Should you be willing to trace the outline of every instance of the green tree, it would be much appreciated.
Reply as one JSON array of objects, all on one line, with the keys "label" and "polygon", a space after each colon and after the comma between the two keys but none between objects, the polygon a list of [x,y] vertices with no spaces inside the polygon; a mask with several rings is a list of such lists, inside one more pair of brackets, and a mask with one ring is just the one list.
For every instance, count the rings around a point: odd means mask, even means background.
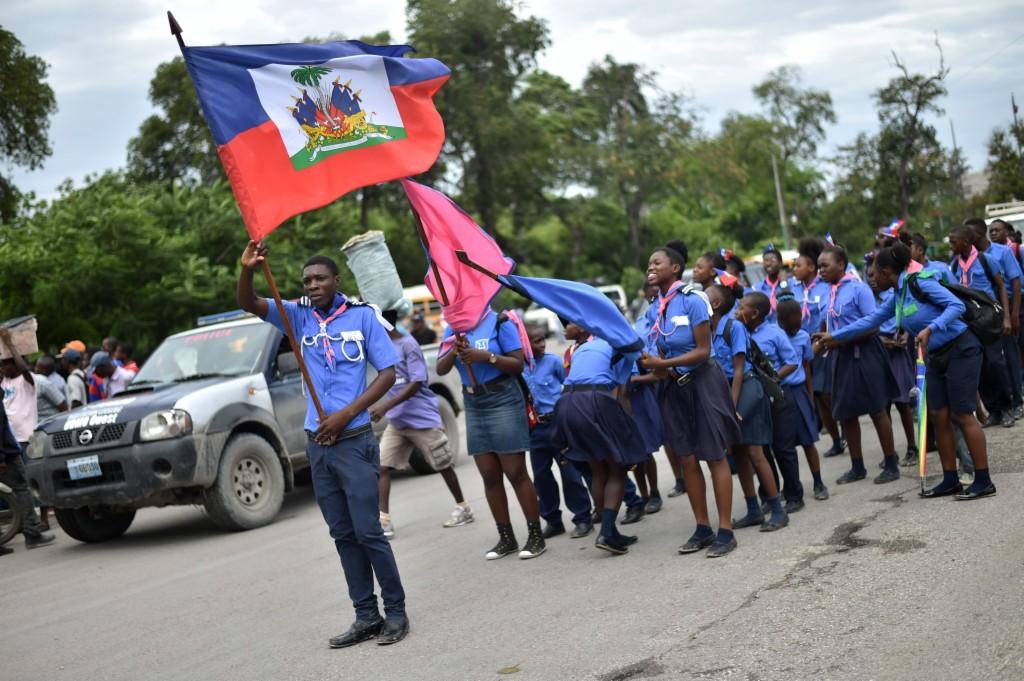
[{"label": "green tree", "polygon": [[150,100],[159,112],[146,118],[141,125],[138,134],[128,142],[128,171],[136,179],[142,181],[209,183],[224,177],[223,171],[211,133],[205,119],[183,58],[179,56],[158,66],[149,88]]},{"label": "green tree", "polygon": [[992,202],[1003,202],[1015,199],[1024,199],[1024,156],[1020,151],[1024,143],[1024,126],[1010,126],[993,130],[988,142],[988,158],[986,167],[989,174],[989,184],[987,194]]},{"label": "green tree", "polygon": [[[38,169],[52,153],[49,136],[50,118],[57,110],[54,92],[46,81],[48,66],[40,57],[27,54],[23,45],[14,34],[0,27],[0,99],[0,165],[7,169],[15,165],[30,170]],[[0,172],[0,222],[8,222],[13,218],[17,209],[20,194],[10,178]]]},{"label": "green tree", "polygon": [[812,162],[816,159],[817,148],[826,138],[825,126],[836,122],[831,95],[827,91],[810,88],[802,88],[802,73],[799,67],[794,65],[784,65],[770,72],[761,83],[751,89],[773,123],[773,136],[784,160],[795,159]]}]

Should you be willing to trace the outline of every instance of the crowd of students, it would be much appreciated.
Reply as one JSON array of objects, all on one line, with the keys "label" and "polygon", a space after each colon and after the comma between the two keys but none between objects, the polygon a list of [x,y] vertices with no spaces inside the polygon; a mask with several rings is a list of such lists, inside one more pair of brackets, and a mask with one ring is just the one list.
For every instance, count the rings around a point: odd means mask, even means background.
[{"label": "crowd of students", "polygon": [[[651,304],[634,326],[646,347],[635,362],[579,326],[563,319],[568,348],[563,357],[547,354],[544,329],[523,327],[516,316],[489,312],[473,331],[460,337],[447,330],[437,368],[440,375],[457,368],[464,385],[468,448],[484,481],[487,501],[498,530],[498,542],[485,556],[493,560],[516,553],[525,560],[545,553],[547,539],[565,533],[559,494],[573,517],[572,538],[584,538],[597,528],[596,547],[620,556],[638,539],[619,530],[619,513],[624,500],[628,508],[621,525],[662,509],[654,454],[663,447],[676,480],[670,496],[688,495],[696,526],[677,551],[721,557],[736,548],[735,530],[755,526],[765,533],[783,529],[805,505],[798,450],[802,450],[812,477],[813,499],[828,500],[817,443],[823,431],[832,439],[825,458],[849,453],[850,467],[834,484],[847,485],[867,478],[859,418],[868,415],[884,453],[874,483],[898,481],[901,467],[917,465],[920,447],[915,430],[915,358],[922,347],[927,367],[927,406],[943,471],[942,480],[919,496],[972,500],[996,494],[989,472],[983,424],[1012,426],[1022,409],[1019,335],[1021,266],[1019,249],[1005,243],[1015,232],[1010,224],[971,219],[948,234],[952,263],[929,259],[927,239],[897,224],[882,230],[860,273],[846,249],[831,239],[804,238],[789,269],[773,245],[763,251],[765,279],[754,288],[743,285],[744,264],[726,249],[697,257],[689,284],[683,281],[690,255],[684,242],[674,241],[655,249],[648,260],[646,296]],[[965,305],[943,282],[981,290],[999,303],[1004,313],[1004,339],[986,345],[964,322]],[[527,537],[521,551],[511,518],[503,479],[508,479],[527,523]],[[473,521],[451,470],[445,478],[457,504],[448,528]],[[745,515],[733,521],[732,474],[737,474],[745,500]],[[891,412],[895,406],[907,444],[902,463],[896,449]],[[420,389],[396,387],[381,416]],[[446,447],[424,443],[444,471],[451,466]],[[713,529],[708,509],[708,486],[700,461],[707,467],[719,525]],[[957,462],[958,454],[974,480],[964,488]],[[399,351],[399,377],[405,356],[419,351],[413,343]],[[382,495],[381,520],[388,530],[387,494]]]}]

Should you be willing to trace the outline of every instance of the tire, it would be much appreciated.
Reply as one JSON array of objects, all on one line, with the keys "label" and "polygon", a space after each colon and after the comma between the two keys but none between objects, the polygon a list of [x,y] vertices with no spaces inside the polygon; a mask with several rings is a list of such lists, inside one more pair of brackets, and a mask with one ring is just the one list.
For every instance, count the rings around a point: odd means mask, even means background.
[{"label": "tire", "polygon": [[97,543],[111,540],[121,536],[128,530],[136,514],[135,510],[125,511],[114,511],[100,507],[94,508],[84,507],[71,509],[54,508],[54,513],[56,520],[66,534],[79,541],[89,543]]},{"label": "tire", "polygon": [[7,543],[17,535],[21,528],[21,515],[19,511],[15,495],[7,492],[0,492],[0,506],[4,506],[0,511],[0,545]]},{"label": "tire", "polygon": [[285,485],[283,471],[275,450],[266,440],[254,434],[243,433],[234,436],[229,440],[221,456],[217,478],[211,487],[203,491],[204,507],[209,517],[219,528],[232,531],[248,530],[271,523],[279,513],[283,501]]},{"label": "tire", "polygon": [[[444,427],[448,437],[452,453],[452,466],[457,465],[461,452],[461,435],[455,411],[447,399],[438,395],[438,405]],[[428,454],[417,449],[413,453],[410,458],[410,466],[417,474],[424,475],[432,474],[437,472]]]}]

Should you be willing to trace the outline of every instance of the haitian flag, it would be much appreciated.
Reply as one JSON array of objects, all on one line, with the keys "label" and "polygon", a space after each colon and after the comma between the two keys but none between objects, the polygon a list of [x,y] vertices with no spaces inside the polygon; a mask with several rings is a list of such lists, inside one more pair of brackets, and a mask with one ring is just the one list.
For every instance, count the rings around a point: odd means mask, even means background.
[{"label": "haitian flag", "polygon": [[355,40],[319,44],[284,44],[216,47],[183,47],[183,55],[251,239],[260,240],[291,216],[322,206],[357,188],[424,172],[435,163],[445,137],[443,123],[431,99],[451,74],[448,68],[438,60],[405,58],[412,48],[406,45],[372,46]]}]

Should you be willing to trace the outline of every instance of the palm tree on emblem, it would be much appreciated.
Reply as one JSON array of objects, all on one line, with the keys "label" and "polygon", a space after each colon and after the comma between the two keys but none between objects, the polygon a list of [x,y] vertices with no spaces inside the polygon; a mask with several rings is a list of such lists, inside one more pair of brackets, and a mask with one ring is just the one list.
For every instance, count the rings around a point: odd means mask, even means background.
[{"label": "palm tree on emblem", "polygon": [[323,66],[302,66],[291,71],[290,75],[296,83],[315,89],[317,96],[317,105],[326,117],[333,123],[335,123],[330,115],[330,111],[328,95],[321,87],[320,83],[323,77],[330,73],[330,69]]}]

